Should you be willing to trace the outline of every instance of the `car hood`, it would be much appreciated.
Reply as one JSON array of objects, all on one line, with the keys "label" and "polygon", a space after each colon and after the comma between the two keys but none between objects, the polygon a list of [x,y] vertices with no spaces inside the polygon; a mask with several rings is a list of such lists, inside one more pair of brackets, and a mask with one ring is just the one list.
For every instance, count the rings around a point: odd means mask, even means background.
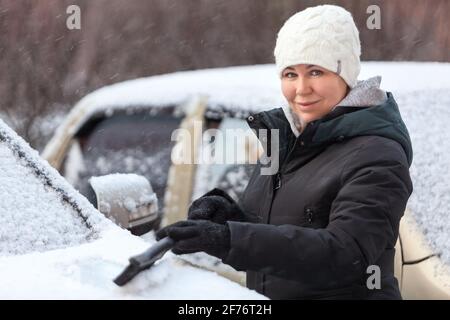
[{"label": "car hood", "polygon": [[0,299],[259,299],[268,299],[263,296],[240,285],[220,276],[215,273],[190,266],[171,253],[167,254],[151,268],[140,273],[131,281],[123,287],[118,287],[112,281],[128,264],[128,256],[138,254],[147,249],[151,244],[118,228],[113,228],[103,234],[102,238],[93,242],[69,248],[9,257],[0,257]]}]

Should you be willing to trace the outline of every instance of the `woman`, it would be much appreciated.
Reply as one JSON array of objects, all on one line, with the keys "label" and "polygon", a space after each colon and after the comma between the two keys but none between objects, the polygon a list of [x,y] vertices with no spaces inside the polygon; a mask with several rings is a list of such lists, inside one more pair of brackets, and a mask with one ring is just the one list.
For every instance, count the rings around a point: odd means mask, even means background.
[{"label": "woman", "polygon": [[[220,258],[235,269],[247,271],[247,286],[273,299],[401,299],[397,280],[394,276],[394,257],[400,219],[412,190],[409,168],[412,160],[412,149],[410,139],[393,96],[379,89],[380,77],[358,82],[360,47],[359,33],[349,12],[338,6],[324,5],[304,10],[289,18],[279,32],[275,49],[276,64],[281,80],[282,91],[289,106],[253,115],[247,120],[251,128],[257,129],[264,128],[280,130],[279,172],[271,176],[259,174],[261,166],[256,167],[239,206],[221,190],[215,189],[193,202],[188,214],[189,220],[166,227],[157,234],[158,239],[168,235],[178,241],[172,252],[179,254],[203,251]],[[378,285],[368,281],[378,266],[380,281]]]}]

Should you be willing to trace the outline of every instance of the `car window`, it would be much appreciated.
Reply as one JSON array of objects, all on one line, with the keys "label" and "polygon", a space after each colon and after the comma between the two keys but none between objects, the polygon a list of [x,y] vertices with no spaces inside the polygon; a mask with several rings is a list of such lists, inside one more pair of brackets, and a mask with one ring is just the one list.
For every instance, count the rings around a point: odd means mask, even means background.
[{"label": "car window", "polygon": [[159,200],[159,209],[162,213],[164,194],[167,182],[168,173],[171,163],[171,152],[174,144],[171,140],[172,132],[180,126],[181,118],[168,114],[160,114],[138,113],[134,114],[118,113],[94,123],[89,130],[85,130],[78,135],[64,163],[64,176],[84,195],[89,195],[89,177],[98,176],[114,173],[133,173],[141,175],[148,179]]},{"label": "car window", "polygon": [[[214,131],[206,130],[203,136],[203,141],[200,152],[203,160],[198,164],[194,185],[192,200],[196,199],[208,191],[216,187],[226,191],[232,197],[238,202],[244,192],[249,180],[255,166],[255,159],[253,153],[258,140],[251,132],[245,120],[234,118],[225,118],[219,124],[209,123],[208,128],[217,128],[220,132],[219,136]],[[205,161],[211,154],[214,160],[209,162]]]},{"label": "car window", "polygon": [[16,148],[9,140],[0,135],[0,256],[15,255],[38,251],[43,251],[77,245],[88,241],[94,233],[74,208],[64,199],[63,195],[49,184],[49,178],[40,173],[38,167],[27,158],[24,151]]}]

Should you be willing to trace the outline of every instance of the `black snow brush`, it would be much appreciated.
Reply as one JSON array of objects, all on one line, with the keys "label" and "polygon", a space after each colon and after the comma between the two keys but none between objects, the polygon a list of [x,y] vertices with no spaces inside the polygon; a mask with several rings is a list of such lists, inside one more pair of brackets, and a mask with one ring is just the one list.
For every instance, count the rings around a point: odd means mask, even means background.
[{"label": "black snow brush", "polygon": [[113,281],[119,286],[123,286],[134,278],[140,272],[149,268],[158,260],[163,257],[165,253],[173,248],[175,241],[169,237],[165,237],[156,243],[144,252],[143,253],[129,258],[129,264],[120,275],[117,276]]}]

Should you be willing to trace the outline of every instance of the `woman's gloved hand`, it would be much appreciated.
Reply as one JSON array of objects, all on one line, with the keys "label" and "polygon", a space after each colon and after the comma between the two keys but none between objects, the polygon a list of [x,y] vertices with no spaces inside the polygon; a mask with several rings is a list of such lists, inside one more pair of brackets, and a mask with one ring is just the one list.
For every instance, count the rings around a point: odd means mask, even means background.
[{"label": "woman's gloved hand", "polygon": [[204,220],[209,220],[220,224],[224,224],[229,221],[251,222],[255,223],[259,222],[256,216],[246,214],[232,198],[223,190],[215,188],[194,201],[191,205],[188,212],[188,219],[195,220],[203,219]]},{"label": "woman's gloved hand", "polygon": [[230,249],[230,231],[227,224],[219,224],[204,220],[188,220],[184,221],[179,221],[160,230],[156,233],[156,239],[159,240],[168,236],[176,241],[172,251],[174,254],[184,254],[198,252],[202,251],[219,258],[223,259],[227,256]]}]

